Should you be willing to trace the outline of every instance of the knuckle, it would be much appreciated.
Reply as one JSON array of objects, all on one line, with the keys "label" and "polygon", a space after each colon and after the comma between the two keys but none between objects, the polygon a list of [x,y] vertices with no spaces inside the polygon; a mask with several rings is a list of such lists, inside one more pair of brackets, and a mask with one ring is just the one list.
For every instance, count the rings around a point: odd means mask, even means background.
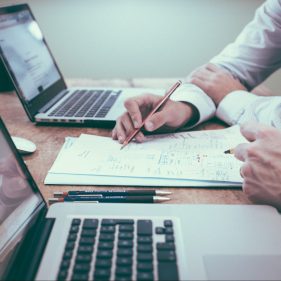
[{"label": "knuckle", "polygon": [[246,150],[246,154],[247,154],[249,158],[257,158],[258,156],[258,148],[257,150],[256,145],[253,144],[253,145],[247,147]]},{"label": "knuckle", "polygon": [[250,177],[253,175],[253,171],[251,163],[248,162],[246,163],[242,166],[241,167],[241,173],[243,176],[244,180],[248,180],[246,179]]},{"label": "knuckle", "polygon": [[128,98],[130,99],[126,99],[124,102],[124,105],[126,108],[131,106],[134,100],[133,98]]},{"label": "knuckle", "polygon": [[259,128],[257,132],[257,138],[263,139],[266,138],[272,134],[272,130],[271,129],[262,127],[263,128]]}]

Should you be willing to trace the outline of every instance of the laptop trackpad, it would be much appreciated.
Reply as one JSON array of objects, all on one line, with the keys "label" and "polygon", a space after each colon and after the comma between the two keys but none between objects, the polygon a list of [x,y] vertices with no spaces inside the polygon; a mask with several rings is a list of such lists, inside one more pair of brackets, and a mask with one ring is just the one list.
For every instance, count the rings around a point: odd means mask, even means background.
[{"label": "laptop trackpad", "polygon": [[281,256],[279,255],[224,255],[213,255],[211,256],[204,256],[204,263],[207,274],[207,278],[213,280],[281,280]]}]

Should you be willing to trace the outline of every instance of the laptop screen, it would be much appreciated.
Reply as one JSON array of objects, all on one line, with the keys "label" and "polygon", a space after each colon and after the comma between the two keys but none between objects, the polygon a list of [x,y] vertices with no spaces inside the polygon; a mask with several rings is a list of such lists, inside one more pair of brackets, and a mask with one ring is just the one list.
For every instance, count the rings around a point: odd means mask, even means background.
[{"label": "laptop screen", "polygon": [[9,71],[11,71],[26,102],[29,102],[37,97],[41,93],[61,79],[60,74],[52,57],[44,41],[41,30],[28,9],[23,9],[21,10],[0,14],[0,44],[2,55],[8,64]]},{"label": "laptop screen", "polygon": [[0,118],[0,279],[6,267],[16,242],[20,241],[20,235],[28,226],[28,222],[32,219],[39,207],[44,202],[39,192],[34,186],[31,176],[25,167],[23,162],[19,157],[15,155],[15,148],[11,142],[12,142]]}]

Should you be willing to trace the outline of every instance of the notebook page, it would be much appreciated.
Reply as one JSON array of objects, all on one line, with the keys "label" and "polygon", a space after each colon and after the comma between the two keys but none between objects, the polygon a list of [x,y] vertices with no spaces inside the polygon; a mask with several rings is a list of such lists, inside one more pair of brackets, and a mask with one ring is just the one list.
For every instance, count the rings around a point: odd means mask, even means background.
[{"label": "notebook page", "polygon": [[55,162],[50,171],[54,173],[97,175],[124,177],[128,176],[133,177],[205,180],[211,181],[242,182],[239,171],[242,162],[237,160],[231,155],[227,155],[222,152],[238,144],[246,141],[241,135],[237,126],[221,130],[186,132],[162,135],[156,135],[148,137],[147,141],[141,144],[131,143],[122,150],[120,150],[121,145],[117,142],[109,138],[90,135],[81,135],[65,156],[63,161]]}]

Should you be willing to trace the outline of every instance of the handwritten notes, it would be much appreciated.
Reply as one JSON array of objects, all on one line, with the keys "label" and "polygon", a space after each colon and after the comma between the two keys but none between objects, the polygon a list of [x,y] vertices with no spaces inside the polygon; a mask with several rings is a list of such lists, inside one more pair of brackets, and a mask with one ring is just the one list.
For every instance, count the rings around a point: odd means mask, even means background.
[{"label": "handwritten notes", "polygon": [[67,149],[63,155],[59,155],[57,159],[50,170],[50,173],[70,174],[83,175],[87,176],[92,175],[101,176],[146,178],[155,179],[167,179],[211,181],[241,183],[241,179],[239,171],[241,164],[233,155],[224,154],[224,151],[246,141],[241,135],[237,126],[226,129],[218,130],[185,132],[170,134],[149,136],[145,142],[140,144],[132,142],[122,150],[120,150],[121,145],[110,138],[83,134],[76,140],[71,147]]}]

